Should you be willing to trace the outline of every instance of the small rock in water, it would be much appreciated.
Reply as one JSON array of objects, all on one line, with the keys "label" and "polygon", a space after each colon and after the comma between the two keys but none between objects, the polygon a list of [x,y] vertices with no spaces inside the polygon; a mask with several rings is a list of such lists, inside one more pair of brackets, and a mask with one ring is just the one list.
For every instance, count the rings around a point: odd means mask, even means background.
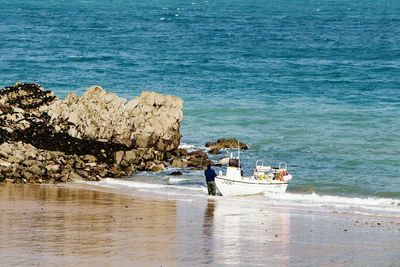
[{"label": "small rock in water", "polygon": [[205,145],[205,146],[210,148],[211,149],[222,149],[226,148],[237,149],[238,147],[242,150],[247,150],[248,148],[248,147],[245,143],[238,141],[240,140],[232,139],[219,139],[215,142],[207,142]]},{"label": "small rock in water", "polygon": [[207,165],[212,163],[208,158],[208,156],[202,151],[199,150],[195,151],[189,152],[187,156],[186,157],[188,163],[188,167],[195,167],[199,168],[207,166]]},{"label": "small rock in water", "polygon": [[221,153],[219,149],[212,149],[207,152],[212,155],[217,155]]},{"label": "small rock in water", "polygon": [[169,158],[171,158],[172,159],[171,166],[175,168],[194,168],[201,169],[205,167],[209,164],[212,164],[211,160],[209,160],[207,154],[204,152],[199,150],[190,152],[188,152],[182,149],[178,149],[172,153],[169,153]]},{"label": "small rock in water", "polygon": [[177,176],[182,175],[184,174],[180,171],[174,171],[170,173],[169,176]]}]

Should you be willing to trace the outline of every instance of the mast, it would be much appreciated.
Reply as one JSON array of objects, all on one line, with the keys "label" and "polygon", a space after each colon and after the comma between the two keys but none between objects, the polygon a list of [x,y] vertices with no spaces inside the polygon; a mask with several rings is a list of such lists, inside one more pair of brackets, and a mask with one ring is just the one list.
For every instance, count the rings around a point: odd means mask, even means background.
[{"label": "mast", "polygon": [[240,149],[239,140],[238,142],[238,163],[239,167],[238,165],[239,169],[241,169],[240,160]]}]

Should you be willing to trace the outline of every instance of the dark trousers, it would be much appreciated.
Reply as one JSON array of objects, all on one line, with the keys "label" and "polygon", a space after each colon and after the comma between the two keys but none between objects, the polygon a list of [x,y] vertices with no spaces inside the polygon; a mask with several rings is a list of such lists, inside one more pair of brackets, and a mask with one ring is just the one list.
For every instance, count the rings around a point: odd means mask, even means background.
[{"label": "dark trousers", "polygon": [[208,195],[212,195],[215,196],[216,194],[216,186],[215,181],[207,181]]}]

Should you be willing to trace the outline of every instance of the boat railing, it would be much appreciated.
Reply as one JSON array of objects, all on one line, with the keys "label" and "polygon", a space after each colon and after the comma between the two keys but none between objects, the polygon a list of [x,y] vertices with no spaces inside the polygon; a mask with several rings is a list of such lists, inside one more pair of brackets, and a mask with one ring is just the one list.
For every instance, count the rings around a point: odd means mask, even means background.
[{"label": "boat railing", "polygon": [[263,161],[261,160],[257,160],[256,163],[256,171],[267,171],[271,170],[271,166],[265,166]]},{"label": "boat railing", "polygon": [[256,170],[270,169],[269,168],[271,167],[269,166],[264,166],[264,162],[261,160],[257,160],[256,163]]}]

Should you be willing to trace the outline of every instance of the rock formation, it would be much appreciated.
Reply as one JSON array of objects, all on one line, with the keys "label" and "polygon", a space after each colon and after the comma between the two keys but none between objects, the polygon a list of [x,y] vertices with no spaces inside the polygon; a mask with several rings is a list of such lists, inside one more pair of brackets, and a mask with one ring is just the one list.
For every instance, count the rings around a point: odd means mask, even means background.
[{"label": "rock formation", "polygon": [[208,142],[204,145],[207,147],[211,150],[228,149],[238,149],[238,147],[242,150],[246,150],[249,148],[248,147],[245,143],[238,141],[240,140],[232,139],[218,139],[217,141],[213,142]]},{"label": "rock formation", "polygon": [[0,145],[0,167],[2,179],[7,179],[16,182],[29,182],[33,183],[52,182],[64,182],[76,180],[98,180],[102,177],[105,177],[109,172],[106,163],[98,163],[96,157],[92,155],[79,156],[75,155],[68,155],[62,152],[54,151],[49,151],[38,149],[31,145],[20,142],[10,143],[5,142]]},{"label": "rock formation", "polygon": [[171,96],[165,96],[152,92],[143,92],[139,97],[132,100],[127,103],[125,99],[120,98],[114,94],[105,92],[101,87],[95,86],[88,89],[82,97],[77,97],[74,93],[69,94],[64,101],[56,101],[49,106],[46,111],[50,118],[50,122],[54,127],[56,132],[67,133],[71,136],[80,139],[95,140],[103,142],[111,142],[121,144],[128,147],[147,148],[152,147],[160,151],[171,151],[178,147],[180,140],[179,126],[183,116],[182,110],[183,106],[183,102],[179,98]]},{"label": "rock formation", "polygon": [[81,98],[71,92],[65,100],[60,100],[52,93],[35,84],[20,83],[0,90],[0,180],[9,179],[15,182],[62,182],[79,179],[97,180],[103,177],[120,177],[130,175],[136,170],[162,171],[168,166],[197,167],[206,165],[209,161],[201,152],[189,153],[178,148],[181,136],[179,129],[182,118],[183,100],[173,96],[167,96],[152,92],[144,92],[129,102],[96,86],[89,88]]},{"label": "rock formation", "polygon": [[[208,158],[207,154],[205,152],[201,151],[186,152],[185,150],[181,150],[175,155],[171,155],[170,158],[172,158],[171,165],[176,168],[188,168],[188,167],[197,169],[208,165],[212,163]],[[181,152],[184,151],[183,153]]]}]

